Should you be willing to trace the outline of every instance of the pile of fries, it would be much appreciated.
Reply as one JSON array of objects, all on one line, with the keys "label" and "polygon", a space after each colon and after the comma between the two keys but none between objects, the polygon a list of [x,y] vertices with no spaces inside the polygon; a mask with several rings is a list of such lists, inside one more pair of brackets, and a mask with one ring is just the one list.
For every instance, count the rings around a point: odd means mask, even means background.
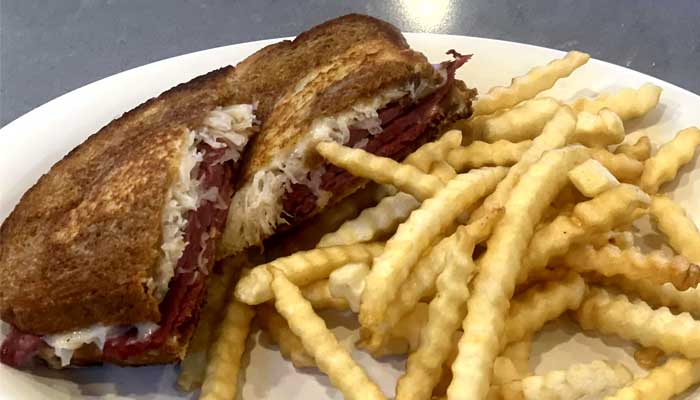
[{"label": "pile of fries", "polygon": [[[227,271],[242,271],[236,284],[231,272],[217,277],[177,384],[186,391],[201,387],[201,399],[233,399],[237,390],[237,378],[252,321],[276,342],[282,354],[297,367],[318,368],[347,399],[382,399],[386,398],[329,330],[317,310],[328,308],[356,313],[360,324],[360,347],[376,357],[407,354],[406,370],[396,384],[396,399],[577,399],[583,397],[613,399],[668,399],[700,383],[700,318],[700,233],[681,206],[658,191],[692,159],[700,142],[700,128],[684,129],[653,153],[650,139],[644,135],[634,143],[626,142],[625,122],[647,114],[658,105],[661,89],[653,84],[568,102],[537,96],[587,62],[589,55],[572,51],[564,57],[534,69],[505,87],[495,87],[474,103],[474,115],[416,151],[402,163],[334,143],[320,143],[316,150],[328,161],[374,183],[266,249],[263,261],[252,262],[246,254],[227,261]],[[620,363],[601,360],[536,377],[528,366],[532,338],[548,322],[568,314],[585,331],[596,331],[638,343],[637,361],[650,372],[636,377]],[[635,246],[634,222],[648,216],[673,251]]]}]

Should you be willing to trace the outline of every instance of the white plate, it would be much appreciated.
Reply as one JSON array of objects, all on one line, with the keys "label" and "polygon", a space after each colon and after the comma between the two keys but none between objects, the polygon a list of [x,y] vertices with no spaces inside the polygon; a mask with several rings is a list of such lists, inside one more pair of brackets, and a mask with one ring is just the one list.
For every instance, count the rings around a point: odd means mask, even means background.
[{"label": "white plate", "polygon": [[[233,64],[276,39],[221,47],[164,60],[118,74],[66,94],[28,113],[0,130],[0,221],[6,217],[24,192],[61,157],[106,123],[145,100],[179,83],[223,65]],[[0,365],[0,399],[128,398],[145,399],[166,399],[189,398],[175,391],[176,367],[121,368],[109,366],[63,371],[38,370],[31,374]],[[627,126],[630,132],[653,125],[648,131],[656,144],[668,140],[679,129],[700,123],[700,97],[668,83],[628,69],[592,59],[571,77],[559,83],[550,93],[562,99],[625,86],[636,87],[649,81],[664,88],[660,107],[648,116]],[[474,53],[474,58],[459,70],[458,77],[483,92],[493,85],[508,83],[511,77],[522,74],[530,68],[562,55],[559,51],[515,43],[470,37],[427,34],[406,34],[408,40],[414,49],[424,52],[433,63],[446,60],[445,51],[453,48],[463,53]],[[322,374],[296,370],[272,347],[264,343],[255,334],[254,347],[245,361],[245,382],[242,388],[243,399],[307,399],[343,398]],[[572,363],[604,359],[621,360],[638,372],[630,356],[633,346],[612,338],[601,339],[580,333],[577,327],[569,323],[548,324],[535,343],[531,362],[538,373],[564,368]],[[387,394],[393,394],[395,381],[403,369],[403,360],[398,358],[378,363],[362,352],[354,351],[353,355]],[[665,188],[674,191],[673,196],[689,208],[693,218],[700,222],[700,205],[689,201],[700,196],[700,185],[689,184],[700,179],[700,170],[686,167],[678,180]],[[355,338],[352,319],[336,316],[330,323],[343,343],[350,345]]]}]

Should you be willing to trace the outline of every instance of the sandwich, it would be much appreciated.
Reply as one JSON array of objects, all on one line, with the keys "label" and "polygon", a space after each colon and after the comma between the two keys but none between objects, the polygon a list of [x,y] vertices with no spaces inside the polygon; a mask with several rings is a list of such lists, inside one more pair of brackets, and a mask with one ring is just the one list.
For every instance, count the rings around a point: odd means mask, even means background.
[{"label": "sandwich", "polygon": [[218,258],[234,255],[251,246],[259,246],[269,236],[297,225],[352,193],[366,183],[337,167],[324,163],[315,151],[316,144],[322,141],[332,141],[364,149],[375,154],[400,160],[435,135],[446,125],[471,115],[471,99],[477,93],[455,78],[455,71],[470,58],[453,51],[447,52],[453,59],[432,66],[423,54],[410,49],[400,31],[388,23],[366,16],[353,14],[331,20],[302,33],[293,40],[281,42],[265,48],[236,68],[254,68],[267,76],[268,68],[276,71],[278,78],[288,82],[286,87],[275,87],[274,104],[271,100],[259,106],[261,129],[249,146],[229,211],[226,226],[217,249]]},{"label": "sandwich", "polygon": [[233,67],[228,66],[196,78],[150,100],[105,126],[55,164],[22,198],[0,228],[0,318],[12,327],[0,347],[0,362],[21,368],[37,357],[56,367],[109,362],[125,365],[136,365],[173,362],[183,357],[194,328],[214,259],[216,242],[223,229],[243,149],[257,129],[253,103],[238,103],[234,89],[237,76]]}]

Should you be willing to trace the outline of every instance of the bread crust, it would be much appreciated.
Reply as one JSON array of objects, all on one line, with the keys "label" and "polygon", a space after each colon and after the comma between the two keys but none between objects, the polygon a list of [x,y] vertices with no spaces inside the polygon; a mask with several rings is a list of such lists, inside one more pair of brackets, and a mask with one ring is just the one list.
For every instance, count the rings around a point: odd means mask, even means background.
[{"label": "bread crust", "polygon": [[180,85],[122,115],[97,132],[65,156],[26,193],[0,228],[0,276],[4,277],[0,290],[0,318],[22,331],[40,335],[59,333],[96,324],[117,325],[160,320],[157,300],[146,289],[145,282],[154,276],[160,256],[161,215],[168,191],[178,170],[181,146],[188,128],[197,129],[209,111],[233,98],[234,67],[225,67]]}]

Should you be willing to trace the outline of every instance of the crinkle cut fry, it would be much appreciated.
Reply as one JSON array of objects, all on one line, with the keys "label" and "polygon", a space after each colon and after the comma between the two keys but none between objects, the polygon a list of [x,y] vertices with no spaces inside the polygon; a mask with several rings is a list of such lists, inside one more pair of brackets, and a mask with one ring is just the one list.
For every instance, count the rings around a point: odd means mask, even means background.
[{"label": "crinkle cut fry", "polygon": [[619,145],[614,152],[616,154],[623,154],[631,158],[635,159],[639,161],[644,162],[651,156],[651,142],[648,136],[640,136],[634,144],[628,144],[624,143]]},{"label": "crinkle cut fry", "polygon": [[591,113],[584,111],[578,113],[577,120],[576,130],[571,139],[572,143],[579,143],[586,146],[604,148],[610,145],[619,144],[624,140],[625,132],[623,122],[617,114],[607,109],[603,109],[596,113]]},{"label": "crinkle cut fry", "polygon": [[275,342],[284,358],[290,360],[295,368],[310,368],[316,366],[313,357],[305,350],[301,341],[291,330],[286,321],[276,310],[272,304],[265,303],[260,305],[256,306],[256,318],[260,325],[268,334],[271,340]]},{"label": "crinkle cut fry", "polygon": [[657,228],[667,237],[669,245],[677,252],[687,258],[694,263],[700,263],[700,232],[695,224],[688,216],[683,208],[677,203],[668,197],[667,196],[653,196],[650,210],[651,218],[655,223]]},{"label": "crinkle cut fry", "polygon": [[518,281],[520,283],[525,282],[529,273],[536,273],[546,267],[551,259],[565,254],[572,245],[579,243],[594,234],[608,231],[632,221],[636,217],[634,211],[649,204],[649,196],[635,186],[627,184],[623,184],[602,193],[591,200],[577,204],[574,208],[571,216],[561,215],[535,233],[530,243],[528,251],[523,260],[523,265]]},{"label": "crinkle cut fry", "polygon": [[522,155],[531,145],[533,141],[527,140],[515,143],[504,140],[500,140],[493,143],[489,143],[480,141],[475,141],[464,147],[453,148],[447,155],[447,162],[460,173],[474,168],[479,168],[483,166],[509,166],[514,164],[520,159]]},{"label": "crinkle cut fry", "polygon": [[674,139],[661,146],[655,155],[647,160],[644,165],[644,169],[640,181],[640,187],[651,194],[657,193],[661,185],[674,179],[681,167],[691,161],[700,143],[700,129],[696,127],[690,127],[678,132]]},{"label": "crinkle cut fry", "polygon": [[614,295],[602,288],[591,288],[590,292],[575,315],[577,320],[583,329],[590,330],[596,330],[604,334],[613,334],[625,339],[634,341],[646,347],[656,347],[667,353],[679,353],[689,358],[700,358],[700,322],[693,319],[689,313],[673,314],[665,307],[654,310],[642,300],[631,301],[624,295]]},{"label": "crinkle cut fry", "polygon": [[586,111],[592,113],[598,113],[602,108],[607,108],[614,112],[624,121],[643,116],[651,110],[658,104],[662,89],[650,83],[646,83],[638,89],[625,88],[613,93],[607,93],[601,94],[594,98],[578,98],[569,105],[577,112]]},{"label": "crinkle cut fry", "polygon": [[411,212],[421,205],[412,195],[400,192],[392,196],[387,197],[381,200],[376,206],[364,209],[356,218],[347,221],[340,226],[336,231],[328,233],[322,237],[318,244],[318,247],[323,247],[352,244],[371,241],[379,238],[384,235],[396,230],[399,225],[407,219]]},{"label": "crinkle cut fry", "polygon": [[409,194],[420,200],[424,200],[433,196],[445,185],[437,178],[421,171],[412,165],[399,163],[387,157],[380,157],[358,148],[347,147],[334,142],[321,142],[316,147],[317,151],[329,162],[348,171],[355,176],[368,179],[381,184],[391,184],[401,191]]},{"label": "crinkle cut fry", "polygon": [[490,386],[491,370],[494,360],[501,349],[505,320],[521,266],[521,261],[534,230],[547,204],[551,202],[568,180],[566,172],[587,159],[586,150],[578,145],[565,148],[547,152],[520,178],[505,206],[505,213],[497,225],[488,243],[486,252],[479,261],[479,272],[474,281],[472,295],[468,302],[469,312],[463,323],[464,334],[459,343],[459,353],[452,367],[454,378],[448,390],[449,400],[481,399],[486,396]]},{"label": "crinkle cut fry", "polygon": [[547,151],[565,146],[574,131],[576,123],[576,117],[571,110],[566,107],[562,107],[556,112],[554,116],[545,126],[541,134],[533,140],[532,144],[522,156],[518,162],[510,168],[507,175],[498,185],[492,194],[485,199],[480,207],[473,212],[470,217],[469,222],[473,222],[483,217],[492,211],[502,208],[507,200],[512,190],[518,182],[522,175]]},{"label": "crinkle cut fry", "polygon": [[503,166],[476,170],[460,175],[453,179],[433,197],[423,202],[419,208],[411,214],[408,220],[398,228],[396,233],[387,241],[384,251],[374,259],[372,268],[366,280],[366,289],[363,293],[359,317],[362,326],[370,329],[378,325],[382,320],[388,305],[395,297],[398,290],[425,249],[468,207],[487,194],[490,193],[507,171]]},{"label": "crinkle cut fry", "polygon": [[322,319],[314,313],[310,303],[303,298],[298,287],[288,280],[282,271],[273,267],[270,273],[274,276],[271,284],[275,297],[275,306],[278,311],[287,321],[291,330],[300,338],[305,348],[313,357],[320,370],[327,374],[331,381],[343,394],[346,399],[368,400],[375,399],[386,399],[377,385],[370,380],[360,366],[355,363],[347,352],[328,329]]},{"label": "crinkle cut fry", "polygon": [[467,312],[466,306],[469,295],[468,285],[475,271],[475,266],[472,258],[472,254],[475,244],[475,239],[469,236],[466,230],[460,230],[455,233],[462,245],[447,254],[445,266],[436,281],[436,295],[429,305],[428,322],[421,328],[421,338],[417,350],[410,355],[407,361],[405,374],[399,379],[396,389],[396,399],[401,400],[429,398],[440,378],[443,364],[450,354],[452,343],[452,336],[458,329]]},{"label": "crinkle cut fry", "polygon": [[603,148],[591,148],[589,149],[591,157],[599,162],[615,176],[619,181],[623,182],[636,184],[643,173],[644,168],[644,164],[641,162],[624,154],[614,154]]},{"label": "crinkle cut fry", "polygon": [[309,285],[304,286],[300,289],[305,299],[310,302],[310,303],[315,310],[331,309],[340,310],[345,310],[349,309],[349,304],[345,299],[332,296],[329,287],[329,283],[328,279],[322,279],[309,284]]},{"label": "crinkle cut fry", "polygon": [[476,116],[467,120],[468,129],[474,138],[480,140],[491,143],[503,140],[514,142],[518,142],[532,139],[541,133],[544,126],[561,106],[559,102],[551,98],[542,97],[525,101],[513,108],[501,110],[493,114]]},{"label": "crinkle cut fry", "polygon": [[626,293],[632,294],[642,299],[654,308],[667,307],[675,311],[682,312],[687,312],[700,319],[700,289],[696,288],[683,291],[676,289],[672,284],[668,283],[661,285],[645,280],[632,280],[620,275],[602,279],[600,282],[606,286],[613,286],[623,290]]},{"label": "crinkle cut fry", "polygon": [[536,400],[549,399],[572,400],[578,399],[584,396],[591,396],[602,393],[608,390],[622,387],[632,379],[632,374],[626,367],[621,364],[605,362],[598,360],[591,363],[576,364],[565,370],[553,371],[541,376],[534,376],[526,377],[522,381],[509,383],[505,387],[506,392],[510,392],[510,398],[519,398],[525,400]]},{"label": "crinkle cut fry", "polygon": [[558,79],[569,76],[574,70],[587,62],[590,56],[587,54],[571,50],[564,58],[554,60],[546,65],[533,68],[525,75],[514,78],[508,87],[497,86],[489,90],[487,94],[480,96],[473,106],[475,116],[489,114],[505,108],[511,107],[525,100],[533,98],[539,93],[552,87]]},{"label": "crinkle cut fry", "polygon": [[683,291],[690,288],[695,288],[700,282],[700,266],[690,263],[685,257],[669,255],[662,251],[643,252],[637,247],[621,249],[613,245],[607,245],[597,249],[590,245],[582,245],[571,248],[563,258],[561,265],[581,273],[594,271],[607,277],[622,275],[629,279],[650,281],[658,285],[669,283],[673,284],[678,290]]},{"label": "crinkle cut fry", "polygon": [[570,171],[568,175],[571,182],[580,193],[589,198],[592,198],[614,187],[619,186],[619,182],[604,166],[594,159],[590,159]]},{"label": "crinkle cut fry", "polygon": [[210,358],[200,396],[201,400],[230,400],[236,395],[238,384],[238,378],[242,356],[245,350],[247,337],[250,330],[250,324],[255,314],[252,307],[233,299],[227,306],[225,315],[216,341],[210,351]]},{"label": "crinkle cut fry", "polygon": [[646,376],[635,380],[629,385],[621,389],[613,395],[605,398],[605,400],[666,400],[670,399],[674,396],[683,392],[692,386],[700,382],[700,360],[696,360],[692,361],[680,358],[671,358],[662,366],[655,368]]},{"label": "crinkle cut fry", "polygon": [[[440,241],[421,257],[402,285],[397,295],[388,308],[381,324],[371,332],[370,338],[365,338],[361,344],[375,356],[379,353],[391,330],[398,324],[400,320],[414,308],[422,298],[435,291],[435,281],[444,268],[446,262],[447,254],[464,248],[463,240],[473,238],[476,243],[482,242],[490,235],[494,224],[503,214],[503,208],[487,215],[482,218],[467,225],[459,226],[456,232]],[[457,233],[462,230],[464,234]]]},{"label": "crinkle cut fry", "polygon": [[462,133],[458,130],[453,129],[443,134],[438,140],[424,144],[415,151],[407,156],[402,163],[411,165],[426,173],[430,171],[432,163],[439,160],[444,160],[451,149],[459,147],[462,142]]},{"label": "crinkle cut fry", "polygon": [[249,274],[243,276],[238,282],[234,291],[235,297],[246,304],[255,305],[271,300],[273,297],[270,285],[272,278],[269,271],[272,267],[281,269],[293,283],[303,286],[328,277],[333,270],[346,264],[354,262],[369,262],[377,255],[383,251],[383,243],[364,243],[315,249],[295,253],[258,266],[252,269]]}]

